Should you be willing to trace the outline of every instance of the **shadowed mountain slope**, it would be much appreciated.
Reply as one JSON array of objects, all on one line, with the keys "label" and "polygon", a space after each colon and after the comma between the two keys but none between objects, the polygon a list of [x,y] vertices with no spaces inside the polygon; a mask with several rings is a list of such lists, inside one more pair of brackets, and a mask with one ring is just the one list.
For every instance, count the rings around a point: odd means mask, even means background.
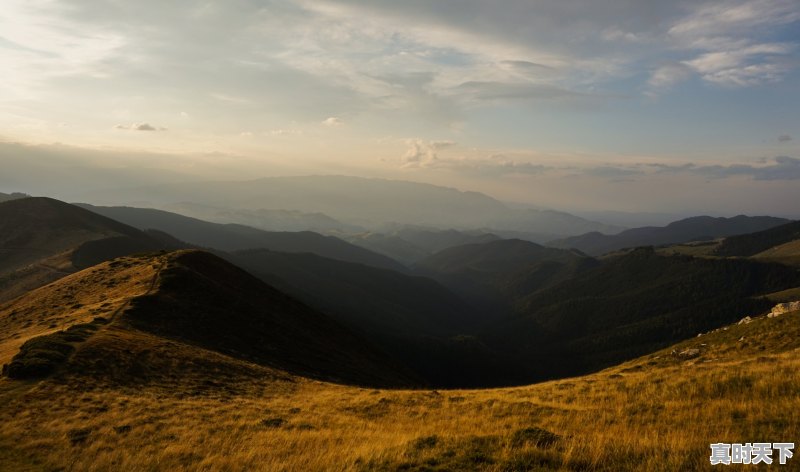
[{"label": "shadowed mountain slope", "polygon": [[550,248],[527,241],[515,239],[509,239],[480,244],[471,244],[450,248],[435,254],[415,264],[414,268],[417,273],[431,277],[460,294],[473,300],[503,305],[512,305],[517,298],[543,289],[564,280],[597,263],[594,259],[588,257],[576,251]]},{"label": "shadowed mountain slope", "polygon": [[[745,260],[711,259],[682,256],[661,257],[651,249],[643,248],[625,255],[608,259],[601,264],[555,286],[525,298],[519,305],[520,314],[492,328],[485,336],[491,346],[506,347],[521,359],[526,359],[543,377],[573,375],[615,364],[734,321],[749,313],[758,313],[772,304],[764,295],[796,286],[800,283],[800,272],[790,267]],[[555,365],[546,361],[554,358],[559,360]]]},{"label": "shadowed mountain slope", "polygon": [[[26,295],[3,307],[0,318],[9,324],[9,332],[18,332],[31,322],[48,327],[37,333],[28,333],[28,341],[21,345],[20,353],[9,365],[10,372],[25,372],[26,365],[36,369],[43,359],[57,364],[49,371],[70,370],[96,374],[114,383],[146,383],[169,372],[158,372],[159,361],[149,353],[124,340],[140,338],[148,345],[161,343],[185,351],[198,350],[215,353],[221,359],[228,358],[297,375],[344,383],[391,386],[412,384],[414,378],[362,339],[329,318],[275,289],[218,257],[202,251],[179,251],[163,255],[122,258],[90,268]],[[62,360],[41,353],[66,351]],[[135,350],[128,353],[115,351],[115,343]],[[99,350],[107,354],[97,357],[84,349]],[[117,297],[100,303],[108,293],[117,293]],[[19,345],[20,340],[6,338],[8,344]]]},{"label": "shadowed mountain slope", "polygon": [[69,204],[48,198],[37,197],[16,199],[0,203],[0,300],[5,300],[79,269],[119,256],[139,252],[174,248],[178,242],[164,237],[146,233],[108,218]]},{"label": "shadowed mountain slope", "polygon": [[29,197],[30,196],[22,193],[15,193],[7,194],[0,192],[0,202]]},{"label": "shadowed mountain slope", "polygon": [[476,244],[494,241],[501,238],[490,233],[449,230],[434,230],[405,227],[401,229],[385,233],[363,233],[350,236],[345,238],[352,243],[410,265],[435,253],[448,248],[468,244]]},{"label": "shadowed mountain slope", "polygon": [[310,254],[296,254],[275,252],[266,250],[237,251],[226,258],[285,292],[295,295],[312,305],[336,317],[340,321],[361,330],[399,335],[437,335],[460,333],[473,329],[484,320],[471,306],[434,280],[423,277],[408,275],[393,271],[333,260]]},{"label": "shadowed mountain slope", "polygon": [[549,242],[548,245],[561,248],[575,248],[595,256],[622,249],[644,246],[684,243],[690,241],[707,240],[759,231],[775,227],[787,223],[787,219],[764,216],[752,217],[740,215],[732,218],[718,218],[707,216],[693,217],[677,221],[663,227],[645,227],[630,229],[615,235],[607,235],[595,232]]},{"label": "shadowed mountain slope", "polygon": [[793,242],[794,241],[800,239],[800,221],[796,221],[761,231],[729,237],[721,242],[714,252],[715,255],[729,257],[746,257],[753,256],[778,246]]},{"label": "shadowed mountain slope", "polygon": [[481,328],[497,321],[499,314],[494,310],[483,311],[459,297],[432,279],[323,258],[312,254],[292,254],[258,250],[250,250],[222,256],[284,292],[293,295],[357,332],[407,366],[430,385],[438,387],[470,387],[502,384],[514,368],[512,364],[500,357],[473,335]]},{"label": "shadowed mountain slope", "polygon": [[292,232],[269,232],[242,225],[212,223],[161,210],[129,207],[104,207],[81,204],[83,208],[141,229],[156,229],[167,233],[191,244],[226,251],[262,248],[276,251],[294,253],[311,253],[332,259],[363,264],[370,266],[396,270],[405,270],[402,265],[386,256],[378,254],[331,236],[324,236],[310,231]]}]

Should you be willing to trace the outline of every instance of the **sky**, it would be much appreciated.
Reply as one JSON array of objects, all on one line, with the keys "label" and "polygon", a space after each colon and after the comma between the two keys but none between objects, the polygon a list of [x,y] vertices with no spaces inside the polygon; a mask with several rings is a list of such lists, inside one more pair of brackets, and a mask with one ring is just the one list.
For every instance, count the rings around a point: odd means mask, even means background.
[{"label": "sky", "polygon": [[23,191],[69,195],[69,170],[90,169],[81,175],[104,176],[94,182],[73,181],[76,186],[127,185],[146,181],[243,179],[277,175],[342,174],[419,181],[484,192],[502,200],[566,210],[653,211],[800,215],[800,3],[796,0],[667,1],[643,0],[448,0],[428,1],[228,0],[224,1],[4,0],[0,13],[0,191]]}]

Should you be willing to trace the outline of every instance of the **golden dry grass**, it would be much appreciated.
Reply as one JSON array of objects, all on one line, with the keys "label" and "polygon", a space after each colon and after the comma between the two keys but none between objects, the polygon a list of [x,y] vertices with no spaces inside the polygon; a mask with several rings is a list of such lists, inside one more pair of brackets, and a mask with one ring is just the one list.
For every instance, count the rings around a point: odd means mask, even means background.
[{"label": "golden dry grass", "polygon": [[[41,382],[0,380],[0,470],[178,471],[455,470],[508,471],[536,470],[659,471],[709,469],[710,442],[797,442],[800,424],[800,312],[721,329],[596,374],[515,388],[440,391],[368,389],[313,381],[133,329],[123,323],[107,325],[80,345],[65,367]],[[18,330],[28,337],[124,309],[129,299],[148,292],[160,266],[159,258],[128,258],[87,270],[78,285],[68,277],[0,309],[0,352],[7,356],[21,341],[8,333]],[[697,358],[675,354],[687,349],[699,349]]]},{"label": "golden dry grass", "polygon": [[63,329],[75,324],[86,323],[99,316],[110,317],[133,297],[142,295],[149,289],[160,263],[158,258],[146,258],[129,257],[102,264],[62,278],[12,301],[0,304],[0,364],[7,363],[18,351],[20,346],[28,339]]},{"label": "golden dry grass", "polygon": [[[189,356],[226,362],[223,355],[166,345],[159,359],[178,348],[186,351],[175,357],[172,383],[147,382],[137,385],[117,385],[64,376],[39,383],[0,382],[0,463],[37,470],[287,470],[609,470],[701,470],[708,467],[709,442],[794,441],[800,432],[800,419],[796,413],[800,402],[800,313],[724,329],[680,344],[677,349],[700,348],[701,356],[687,360],[664,351],[592,375],[516,388],[446,391],[389,391],[342,386],[283,376],[238,375],[197,388],[214,377],[210,370],[184,367]],[[536,426],[561,436],[554,444],[537,444]],[[131,344],[154,348],[136,337]]]}]

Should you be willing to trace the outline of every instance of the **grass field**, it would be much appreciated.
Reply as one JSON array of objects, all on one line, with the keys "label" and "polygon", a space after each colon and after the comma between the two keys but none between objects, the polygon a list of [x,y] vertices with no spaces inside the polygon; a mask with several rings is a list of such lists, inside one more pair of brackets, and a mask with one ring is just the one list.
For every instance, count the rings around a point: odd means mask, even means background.
[{"label": "grass field", "polygon": [[474,470],[497,471],[546,470],[701,470],[708,467],[709,442],[796,441],[800,432],[800,350],[800,313],[770,319],[762,318],[698,337],[675,347],[676,353],[695,347],[700,354],[692,359],[676,355],[669,349],[596,374],[517,388],[446,391],[375,390],[316,382],[271,371],[207,351],[147,338],[144,334],[111,329],[91,341],[101,350],[104,336],[115,337],[114,349],[156,353],[150,366],[161,374],[141,381],[117,382],[87,369],[78,375],[65,372],[41,383],[0,381],[0,462],[5,470],[289,470]]}]

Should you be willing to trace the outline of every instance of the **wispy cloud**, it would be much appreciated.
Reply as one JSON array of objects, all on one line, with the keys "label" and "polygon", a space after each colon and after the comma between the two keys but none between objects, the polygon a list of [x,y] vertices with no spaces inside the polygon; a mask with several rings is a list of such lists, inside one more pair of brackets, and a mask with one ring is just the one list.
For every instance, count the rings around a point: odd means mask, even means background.
[{"label": "wispy cloud", "polygon": [[115,129],[125,130],[142,131],[166,131],[168,128],[160,127],[156,127],[147,123],[135,123],[130,125],[118,124],[115,127]]},{"label": "wispy cloud", "polygon": [[329,117],[322,121],[322,125],[329,127],[335,127],[342,126],[344,123],[342,119],[338,117]]},{"label": "wispy cloud", "polygon": [[739,176],[751,177],[755,180],[766,181],[795,180],[800,180],[800,159],[784,156],[778,156],[771,160],[765,165],[738,164],[726,165],[706,165],[686,164],[677,166],[662,164],[655,166],[659,173],[690,173],[713,179],[721,179]]}]

